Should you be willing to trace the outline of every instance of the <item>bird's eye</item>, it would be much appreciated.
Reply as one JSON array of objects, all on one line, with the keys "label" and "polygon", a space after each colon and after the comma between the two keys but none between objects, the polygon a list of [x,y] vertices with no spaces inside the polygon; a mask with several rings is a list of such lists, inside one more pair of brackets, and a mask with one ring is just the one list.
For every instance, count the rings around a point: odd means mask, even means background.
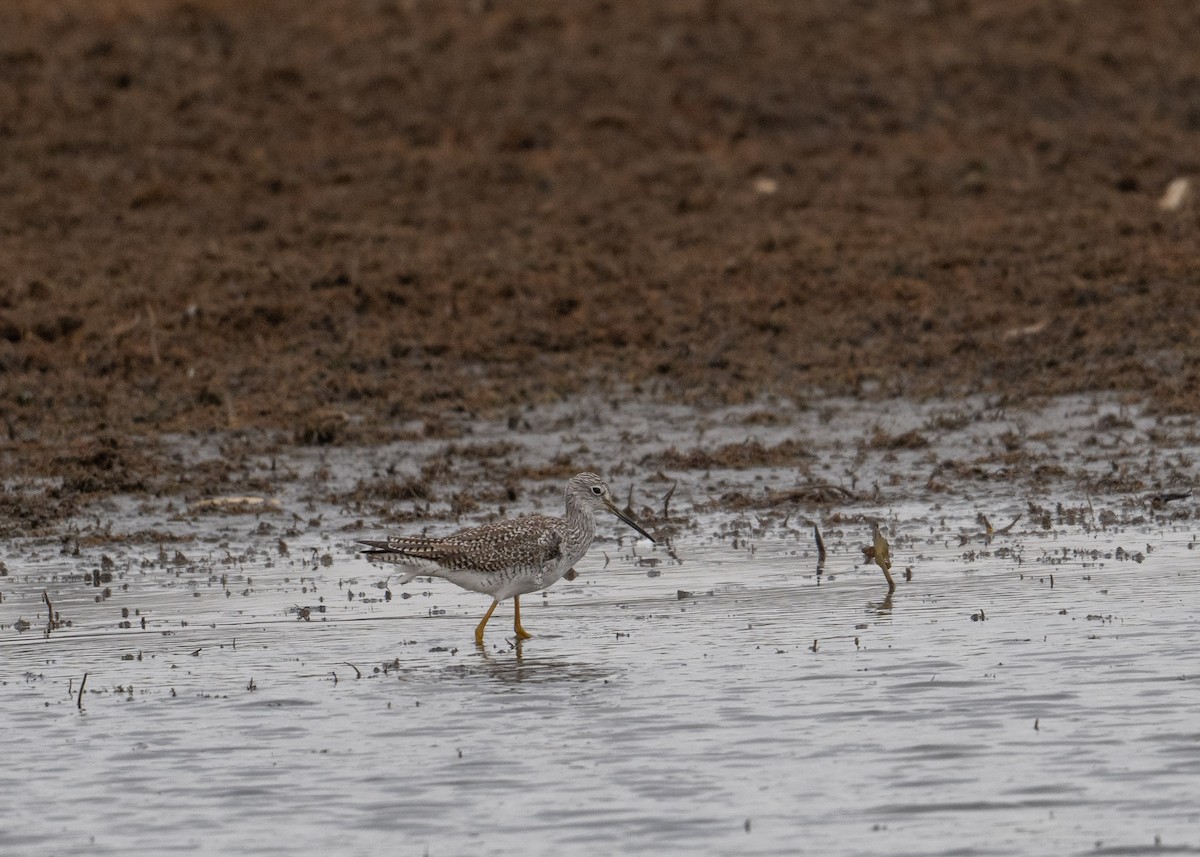
[{"label": "bird's eye", "polygon": [[593,486],[591,489],[594,494],[598,495],[602,495],[602,488],[599,486]]}]

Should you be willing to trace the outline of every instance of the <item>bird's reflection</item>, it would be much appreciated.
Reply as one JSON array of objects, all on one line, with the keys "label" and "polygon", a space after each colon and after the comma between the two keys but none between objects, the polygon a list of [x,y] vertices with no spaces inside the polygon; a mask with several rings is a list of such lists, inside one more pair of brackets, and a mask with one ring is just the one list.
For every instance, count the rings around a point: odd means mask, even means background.
[{"label": "bird's reflection", "polygon": [[592,682],[611,676],[614,671],[611,666],[605,667],[573,661],[558,657],[536,654],[537,643],[527,644],[524,640],[509,638],[508,649],[476,647],[477,658],[475,662],[481,666],[481,672],[498,681],[512,684],[570,682]]},{"label": "bird's reflection", "polygon": [[868,602],[867,607],[873,610],[880,615],[890,615],[893,607],[893,593],[889,591],[880,602]]}]

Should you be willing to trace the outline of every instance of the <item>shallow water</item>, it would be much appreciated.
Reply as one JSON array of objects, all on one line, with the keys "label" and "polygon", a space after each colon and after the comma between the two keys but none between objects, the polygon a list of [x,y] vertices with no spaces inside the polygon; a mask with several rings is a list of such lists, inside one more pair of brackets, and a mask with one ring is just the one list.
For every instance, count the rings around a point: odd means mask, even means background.
[{"label": "shallow water", "polygon": [[[606,522],[577,579],[525,600],[525,624],[536,638],[513,646],[509,604],[496,611],[483,653],[470,640],[488,600],[434,580],[381,589],[385,572],[356,557],[354,540],[386,531],[361,504],[329,501],[367,471],[395,465],[399,477],[446,453],[447,441],[423,440],[378,450],[312,450],[258,464],[280,474],[276,508],[223,516],[198,511],[179,498],[113,500],[59,539],[8,544],[0,587],[0,714],[10,737],[0,787],[6,798],[0,853],[487,854],[737,853],[742,854],[1109,854],[1200,851],[1200,632],[1192,497],[1155,510],[1128,492],[1097,493],[1093,475],[1117,472],[1187,482],[1195,453],[1192,425],[1130,416],[1113,404],[1064,399],[1015,415],[974,402],[971,419],[940,420],[947,406],[891,406],[889,434],[922,427],[928,443],[913,449],[869,442],[876,428],[868,406],[840,403],[790,410],[767,426],[752,408],[696,416],[682,409],[605,409],[593,403],[525,414],[522,426],[476,424],[455,449],[507,439],[510,462],[563,455],[601,469],[652,515],[670,484],[673,537],[654,548]],[[813,453],[795,466],[664,468],[656,458],[668,449],[711,449],[752,436],[766,445],[801,438]],[[837,505],[780,504],[735,510],[720,498],[806,484],[816,475],[857,492]],[[900,583],[894,596],[860,552],[876,519],[887,524]],[[446,482],[469,492],[487,485],[498,462],[455,454]],[[510,513],[553,509],[561,479],[526,479]],[[437,502],[425,502],[427,519],[406,527],[444,533],[457,525]],[[1018,433],[1034,464],[1005,459],[997,438]],[[810,520],[821,525],[831,554],[818,576]],[[199,461],[216,445],[180,440],[183,453]],[[998,528],[1021,513],[1012,530],[986,538],[980,512]],[[48,630],[43,589],[65,624]],[[978,471],[945,477],[949,458]],[[420,499],[392,503],[394,512],[422,511]],[[1051,481],[1033,471],[1057,462]],[[495,511],[482,505],[463,525]]]}]

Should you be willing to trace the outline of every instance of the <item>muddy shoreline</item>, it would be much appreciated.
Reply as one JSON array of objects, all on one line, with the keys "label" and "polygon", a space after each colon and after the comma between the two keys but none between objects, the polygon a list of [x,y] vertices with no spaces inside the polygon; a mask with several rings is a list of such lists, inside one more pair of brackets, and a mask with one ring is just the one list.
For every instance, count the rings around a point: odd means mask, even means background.
[{"label": "muddy shoreline", "polygon": [[[520,418],[523,408],[585,394],[701,406],[837,395],[879,400],[883,433],[888,399],[986,393],[1017,404],[1041,395],[1110,391],[1164,414],[1197,412],[1195,188],[1165,206],[1169,184],[1200,173],[1192,38],[1200,12],[1183,1],[1142,9],[1032,2],[893,4],[869,11],[839,3],[457,4],[264,2],[127,0],[46,4],[17,0],[0,10],[0,192],[6,203],[0,238],[0,456],[8,489],[0,495],[0,532],[45,533],[89,501],[116,493],[229,493],[240,433],[254,447],[381,443],[415,431],[452,436],[470,416]],[[184,471],[163,436],[232,432],[228,461]]]}]

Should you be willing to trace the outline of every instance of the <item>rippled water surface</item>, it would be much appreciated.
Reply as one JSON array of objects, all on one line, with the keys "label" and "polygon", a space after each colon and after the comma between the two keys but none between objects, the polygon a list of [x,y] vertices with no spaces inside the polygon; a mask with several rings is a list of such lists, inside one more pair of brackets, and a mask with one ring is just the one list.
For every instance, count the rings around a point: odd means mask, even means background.
[{"label": "rippled water surface", "polygon": [[[1071,400],[1019,415],[976,409],[949,419],[934,405],[888,414],[890,438],[918,430],[923,442],[889,442],[866,407],[836,403],[767,420],[749,409],[698,418],[683,410],[608,411],[593,404],[527,415],[521,425],[481,425],[453,443],[429,439],[382,449],[325,449],[258,464],[281,477],[271,505],[220,515],[180,497],[109,501],[60,538],[7,544],[0,584],[0,712],[6,733],[0,854],[640,854],[1110,854],[1200,851],[1200,604],[1191,496],[1154,506],[1145,496],[1191,480],[1192,427],[1129,416],[1115,406]],[[401,528],[443,533],[497,512],[493,502],[453,520],[444,501],[396,499],[389,508],[428,516],[407,526],[378,520],[371,505],[326,500],[365,476],[400,479],[438,455],[459,461],[503,437],[507,460],[559,459],[602,470],[663,537],[655,548],[607,520],[576,578],[525,600],[524,623],[535,639],[513,646],[508,603],[491,620],[486,651],[474,649],[471,633],[489,600],[434,580],[384,588],[384,572],[356,556],[354,540]],[[681,454],[751,439],[767,449],[799,439],[797,463],[683,465]],[[448,472],[441,496],[492,491],[495,462],[483,455]],[[893,597],[861,552],[877,519],[890,535],[899,585]],[[561,478],[526,479],[506,513],[554,510]],[[761,499],[820,482],[848,491],[836,504]],[[818,575],[812,524],[822,527],[830,557]],[[181,442],[181,455],[217,455],[217,443]],[[1007,454],[1015,443],[1035,460],[1025,465]],[[62,623],[51,628],[43,591]],[[662,497],[676,484],[665,519]]]}]

